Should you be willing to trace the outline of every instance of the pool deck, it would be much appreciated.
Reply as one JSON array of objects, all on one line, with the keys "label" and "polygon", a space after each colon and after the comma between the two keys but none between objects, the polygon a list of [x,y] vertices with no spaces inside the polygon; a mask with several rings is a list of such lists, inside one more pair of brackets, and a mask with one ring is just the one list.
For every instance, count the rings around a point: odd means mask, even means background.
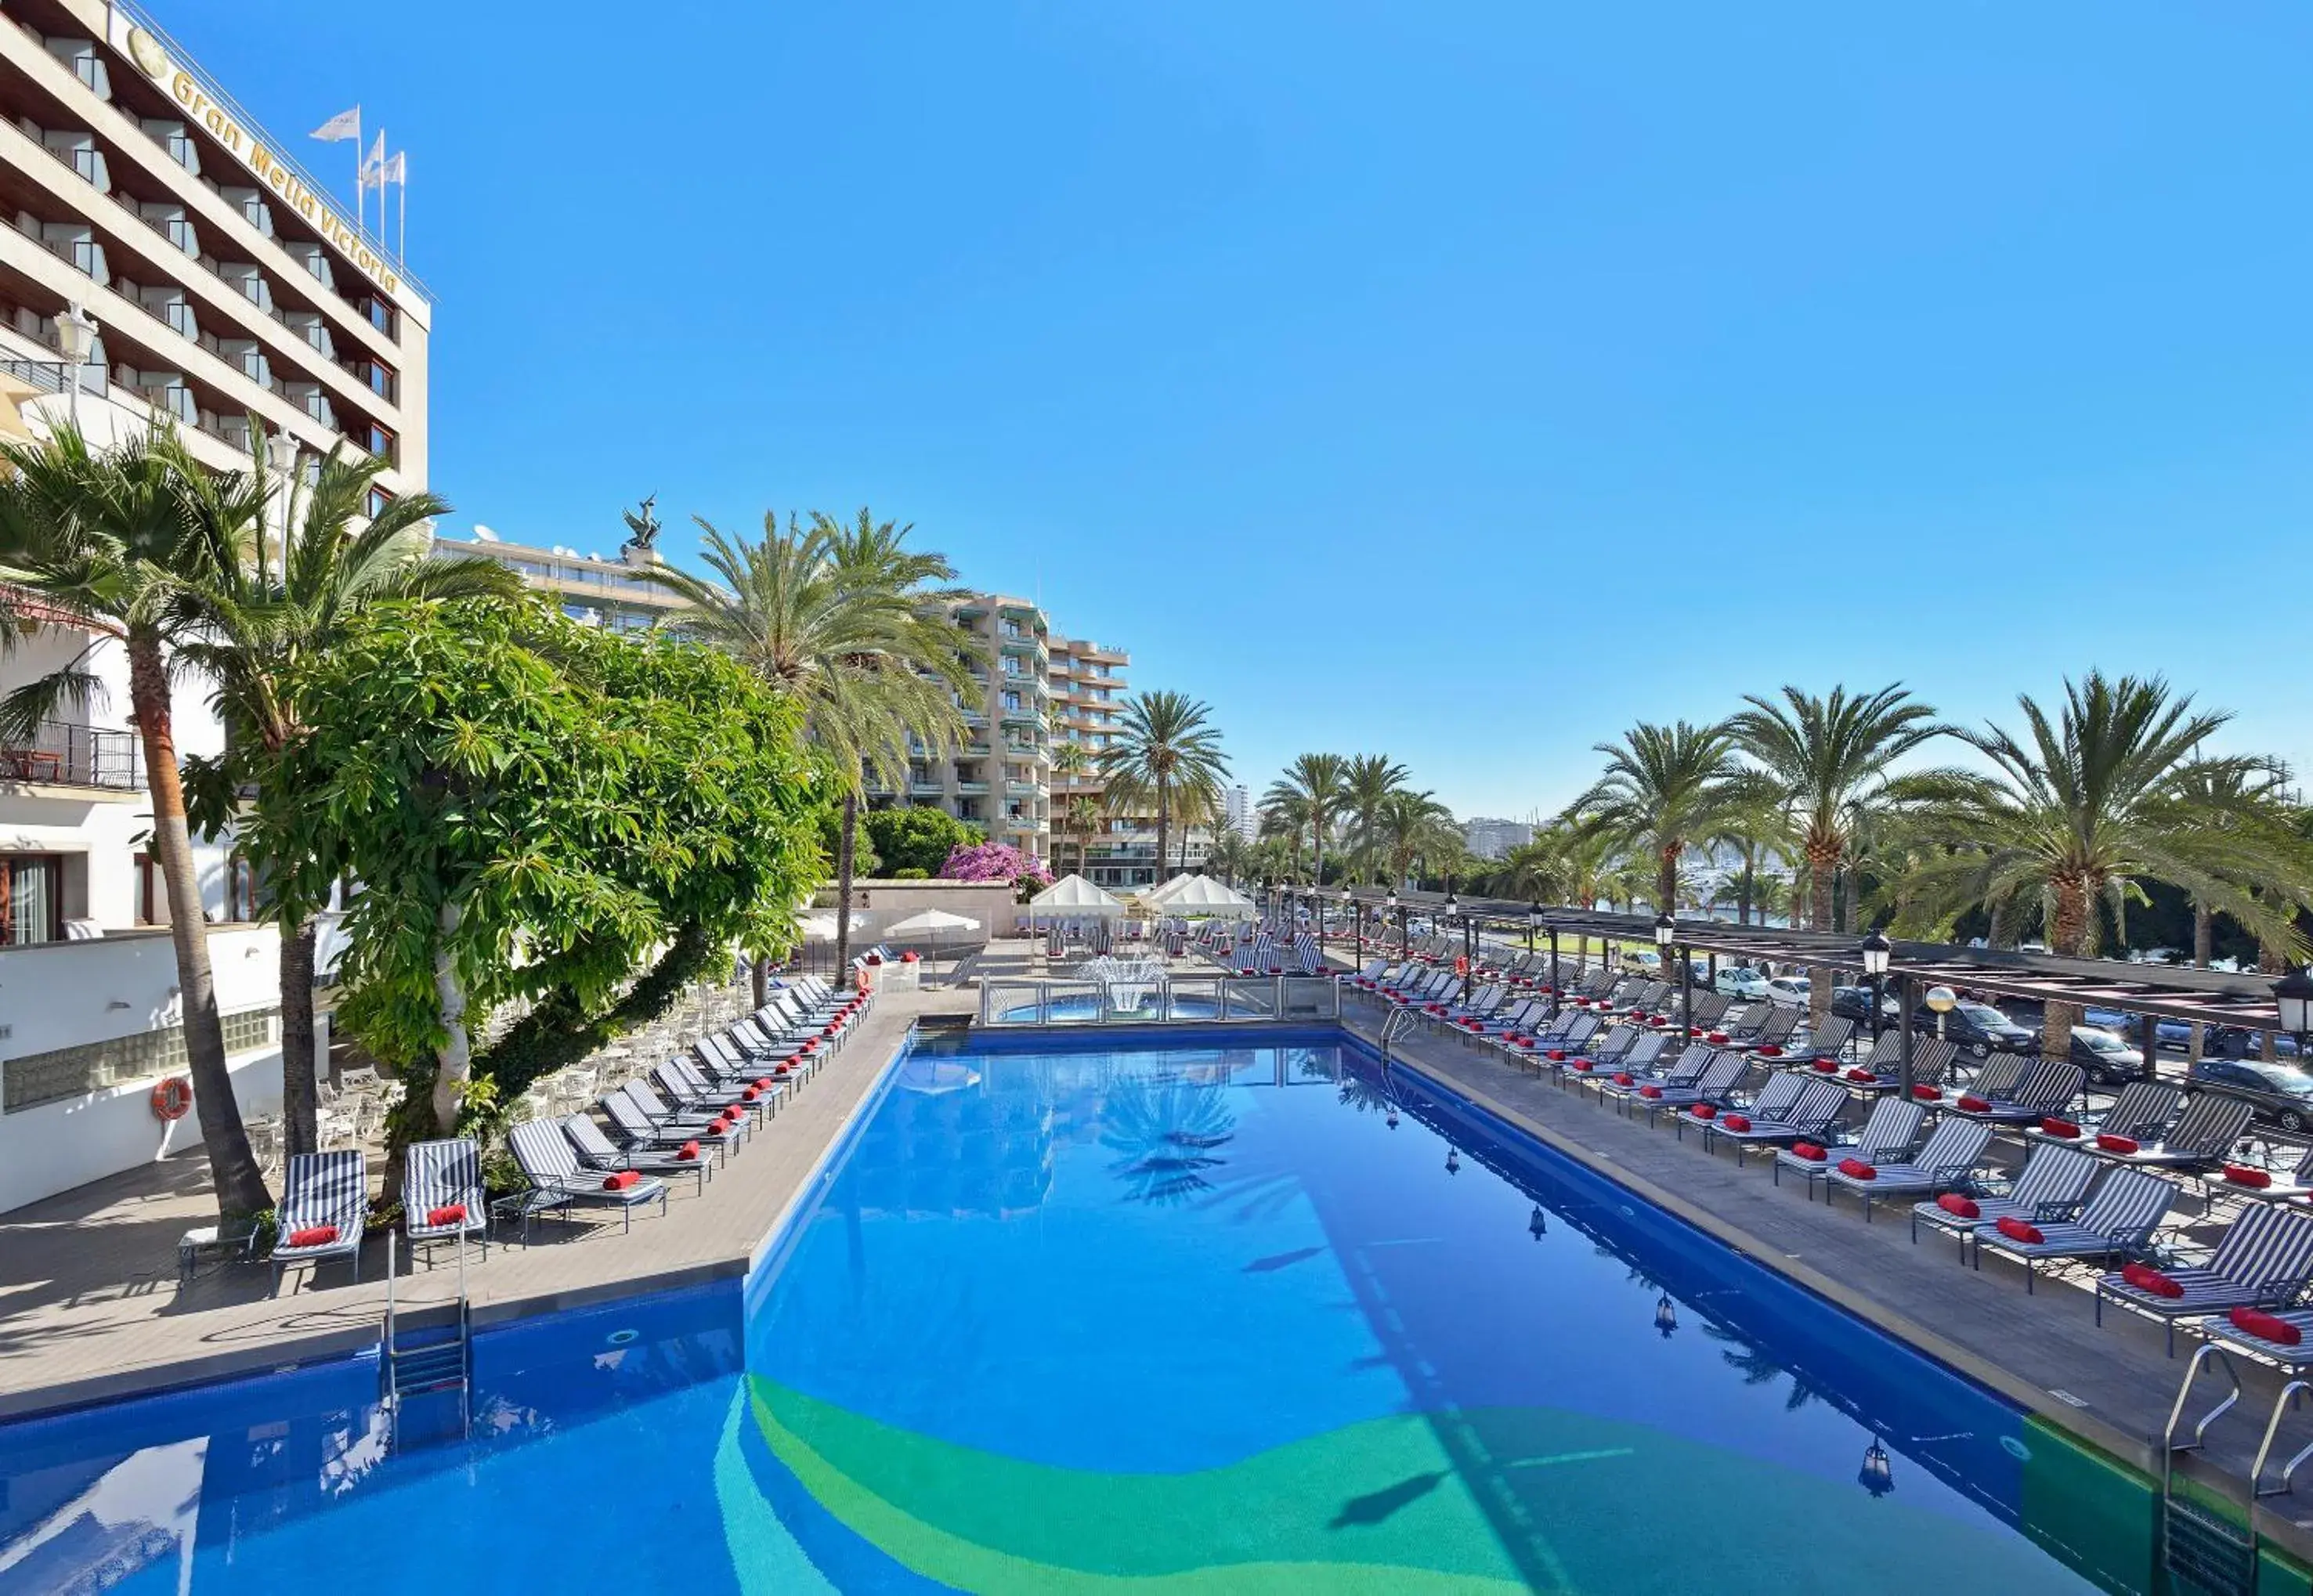
[{"label": "pool deck", "polygon": [[[154,1163],[0,1216],[0,1419],[347,1355],[376,1346],[386,1300],[384,1240],[374,1235],[365,1248],[358,1285],[344,1261],[286,1277],[278,1298],[270,1295],[271,1270],[261,1266],[207,1264],[189,1285],[177,1285],[176,1242],[184,1231],[215,1222],[204,1162],[197,1153]],[[695,1196],[690,1180],[675,1183],[664,1209],[641,1210],[626,1233],[615,1211],[579,1209],[576,1224],[544,1216],[532,1224],[532,1245],[496,1245],[467,1272],[474,1320],[478,1326],[627,1295],[743,1276],[918,1018],[972,1010],[977,993],[891,991],[877,999],[859,1032]],[[400,1258],[399,1302],[419,1311],[455,1302],[457,1272],[444,1253],[432,1269]]]},{"label": "pool deck", "polygon": [[[2100,1450],[2159,1477],[2162,1434],[2195,1339],[2179,1332],[2177,1358],[2166,1357],[2161,1329],[2150,1320],[2109,1309],[2099,1329],[2084,1288],[2043,1278],[2036,1294],[2027,1294],[2020,1269],[1990,1258],[1980,1271],[1959,1267],[1951,1238],[1926,1234],[1912,1244],[1906,1204],[1878,1213],[1869,1225],[1851,1200],[1828,1210],[1796,1183],[1772,1184],[1766,1162],[1755,1157],[1740,1171],[1727,1151],[1706,1156],[1700,1140],[1624,1118],[1587,1093],[1516,1069],[1498,1053],[1427,1023],[1392,1041],[1392,1054],[1541,1141]],[[2249,1467],[2282,1381],[2261,1365],[2244,1381],[2249,1395],[2212,1429],[2208,1451],[2181,1455],[2177,1470],[2244,1503]],[[2306,1493],[2265,1498],[2256,1504],[2257,1531],[2300,1559],[2313,1560],[2313,1472]],[[1361,995],[1344,1002],[1344,1028],[1375,1046],[1387,1009]],[[2302,1417],[2283,1421],[2275,1462],[2313,1439],[2313,1427]],[[2203,1380],[2194,1411],[2221,1391],[2221,1381]]]}]

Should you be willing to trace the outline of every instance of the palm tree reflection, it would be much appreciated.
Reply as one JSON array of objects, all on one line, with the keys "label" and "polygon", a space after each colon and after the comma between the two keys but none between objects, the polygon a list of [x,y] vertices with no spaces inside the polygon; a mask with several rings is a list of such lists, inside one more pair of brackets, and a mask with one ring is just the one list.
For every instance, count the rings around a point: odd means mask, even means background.
[{"label": "palm tree reflection", "polygon": [[1203,1172],[1227,1162],[1215,1152],[1233,1140],[1235,1122],[1218,1085],[1170,1078],[1121,1081],[1112,1090],[1104,1107],[1101,1144],[1121,1155],[1110,1170],[1124,1182],[1131,1199],[1147,1203],[1174,1205],[1212,1188]]}]

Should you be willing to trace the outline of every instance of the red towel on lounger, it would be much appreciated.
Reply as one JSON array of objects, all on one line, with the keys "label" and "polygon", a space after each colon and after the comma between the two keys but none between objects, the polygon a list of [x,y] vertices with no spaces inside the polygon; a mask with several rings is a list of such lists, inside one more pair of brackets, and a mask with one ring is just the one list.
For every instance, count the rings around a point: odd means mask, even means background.
[{"label": "red towel on lounger", "polygon": [[2228,1162],[2222,1170],[2225,1179],[2235,1185],[2253,1189],[2265,1189],[2270,1188],[2273,1179],[2270,1173],[2263,1170]]},{"label": "red towel on lounger", "polygon": [[324,1224],[302,1228],[291,1233],[287,1239],[287,1246],[297,1249],[321,1246],[336,1241],[339,1234],[339,1227],[334,1224]]},{"label": "red towel on lounger", "polygon": [[2230,1311],[2229,1317],[2234,1326],[2247,1333],[2277,1344],[2294,1346],[2300,1344],[2302,1337],[2300,1329],[2294,1325],[2268,1312],[2250,1307],[2238,1307]]},{"label": "red towel on lounger", "polygon": [[1923,1084],[1914,1084],[1912,1089],[1912,1093],[1916,1100],[1930,1102],[1939,1101],[1941,1094],[1939,1089],[1932,1085]]},{"label": "red towel on lounger", "polygon": [[2123,1279],[2127,1284],[2150,1294],[2169,1299],[2182,1298],[2185,1289],[2182,1285],[2166,1275],[2142,1264],[2130,1263],[2122,1269]]},{"label": "red towel on lounger", "polygon": [[2081,1133],[2080,1126],[2074,1122],[2054,1117],[2045,1117],[2041,1123],[2041,1130],[2048,1136],[2067,1138],[2077,1138]]},{"label": "red towel on lounger", "polygon": [[1876,1179],[1877,1174],[1876,1167],[1853,1157],[1842,1158],[1837,1168],[1841,1172],[1853,1179],[1866,1180]]},{"label": "red towel on lounger", "polygon": [[2105,1151],[2120,1153],[2133,1153],[2139,1150],[2139,1145],[2135,1139],[2116,1135],[2100,1134],[2096,1138],[2098,1147]]},{"label": "red towel on lounger", "polygon": [[1873,1071],[1860,1066],[1857,1066],[1845,1071],[1845,1078],[1851,1082],[1866,1083],[1874,1083],[1878,1079]]},{"label": "red towel on lounger", "polygon": [[700,1155],[700,1144],[695,1140],[685,1143],[676,1150],[675,1158],[684,1161],[696,1161]]},{"label": "red towel on lounger", "polygon": [[1639,1096],[1651,1100],[1660,1099],[1664,1095],[1662,1087],[1650,1084],[1639,1088]]},{"label": "red towel on lounger", "polygon": [[2036,1226],[2015,1216],[2003,1216],[1997,1221],[1995,1228],[2002,1234],[2021,1243],[2036,1245],[2045,1241],[2045,1234]]},{"label": "red towel on lounger", "polygon": [[430,1226],[440,1226],[462,1223],[467,1216],[467,1209],[463,1204],[453,1204],[435,1207],[428,1211],[426,1216],[426,1223]]},{"label": "red towel on lounger", "polygon": [[1753,1121],[1745,1115],[1729,1113],[1723,1118],[1719,1122],[1724,1128],[1737,1132],[1747,1132],[1752,1128]]},{"label": "red towel on lounger", "polygon": [[1839,1067],[1835,1060],[1828,1059],[1816,1059],[1812,1062],[1811,1067],[1819,1074],[1833,1074],[1838,1072]]},{"label": "red towel on lounger", "polygon": [[626,1171],[618,1172],[606,1177],[602,1184],[602,1188],[607,1191],[617,1192],[625,1190],[638,1183],[640,1177],[637,1171]]},{"label": "red towel on lounger", "polygon": [[1709,1103],[1699,1103],[1692,1106],[1690,1110],[1693,1117],[1699,1119],[1708,1120],[1716,1117],[1718,1111],[1716,1106]]},{"label": "red towel on lounger", "polygon": [[1802,1141],[1794,1144],[1791,1150],[1794,1155],[1807,1162],[1821,1162],[1827,1159],[1827,1151],[1820,1145]]},{"label": "red towel on lounger", "polygon": [[1955,1194],[1947,1194],[1938,1197],[1937,1203],[1939,1207],[1957,1217],[1972,1220],[1981,1218],[1980,1206],[1970,1198]]},{"label": "red towel on lounger", "polygon": [[1957,1099],[1957,1108],[1969,1112],[1983,1112],[1990,1110],[1993,1105],[1989,1101],[1972,1094],[1964,1094]]}]

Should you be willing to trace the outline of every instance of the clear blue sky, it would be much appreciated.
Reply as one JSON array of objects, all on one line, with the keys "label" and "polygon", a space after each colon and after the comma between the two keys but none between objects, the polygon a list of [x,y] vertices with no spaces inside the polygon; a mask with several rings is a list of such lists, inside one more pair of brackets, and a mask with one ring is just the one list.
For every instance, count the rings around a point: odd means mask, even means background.
[{"label": "clear blue sky", "polygon": [[2238,741],[2313,763],[2300,683],[2313,416],[2310,8],[2291,4],[1540,4],[1173,0],[1162,4],[399,4],[389,16],[271,1],[214,9],[177,1],[163,18],[277,132],[297,133],[357,99],[411,155],[411,260],[438,295],[432,425],[436,488],[508,538],[611,549],[620,506],[655,489],[664,511],[751,528],[767,506],[857,507],[911,521],[976,583],[1039,593],[1063,627],[1132,648],[1135,682],[1207,697],[1256,788],[1299,750],[1387,750],[1465,814],[1556,806],[1588,780],[1591,745],[1638,718],[1716,717],[1745,689],[1905,680],[1954,717],[1979,722],[2087,667],[2159,671],[2240,715]]}]

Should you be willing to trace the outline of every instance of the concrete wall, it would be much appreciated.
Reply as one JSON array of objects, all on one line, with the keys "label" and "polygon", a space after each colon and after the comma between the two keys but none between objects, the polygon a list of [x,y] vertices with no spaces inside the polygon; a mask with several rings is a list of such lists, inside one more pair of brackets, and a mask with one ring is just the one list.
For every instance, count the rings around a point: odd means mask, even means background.
[{"label": "concrete wall", "polygon": [[[153,932],[0,950],[0,1076],[9,1059],[141,1032],[179,1022],[181,1013],[173,947],[166,932]],[[0,1213],[199,1144],[198,1110],[172,1124],[154,1117],[148,1098],[156,1075],[0,1116]],[[208,939],[221,1010],[231,1012],[277,1004],[278,933],[269,925],[215,929]],[[231,1058],[237,1100],[244,1116],[280,1112],[280,1050],[277,1044]]]},{"label": "concrete wall", "polygon": [[[992,937],[1008,935],[1025,912],[1009,883],[867,880],[854,881],[852,937],[855,945],[884,940],[883,929],[925,910],[933,908],[980,921],[980,931],[947,933],[937,944],[943,948],[975,946]],[[839,897],[831,888],[820,893],[814,908],[831,911]],[[923,947],[933,945],[929,938],[910,939],[895,945]]]}]

